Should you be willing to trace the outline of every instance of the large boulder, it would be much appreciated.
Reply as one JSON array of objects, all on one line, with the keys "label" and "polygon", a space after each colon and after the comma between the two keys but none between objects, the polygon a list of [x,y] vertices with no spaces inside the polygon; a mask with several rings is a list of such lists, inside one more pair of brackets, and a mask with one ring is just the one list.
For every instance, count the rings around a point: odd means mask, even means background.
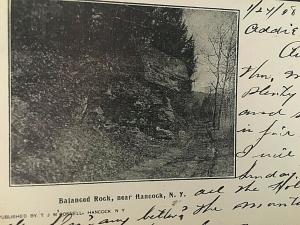
[{"label": "large boulder", "polygon": [[182,84],[183,83],[189,80],[187,69],[184,63],[180,60],[174,57],[168,55],[156,49],[152,48],[146,48],[139,51],[143,62],[144,68],[144,76],[147,81],[154,84],[167,89],[174,91],[180,91]]}]

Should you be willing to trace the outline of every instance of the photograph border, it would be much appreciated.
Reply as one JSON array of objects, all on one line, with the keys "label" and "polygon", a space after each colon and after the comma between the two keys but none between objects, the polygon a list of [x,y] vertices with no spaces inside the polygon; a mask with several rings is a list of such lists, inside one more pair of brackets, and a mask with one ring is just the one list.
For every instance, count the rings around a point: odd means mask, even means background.
[{"label": "photograph border", "polygon": [[234,88],[235,86],[234,116],[233,114],[234,119],[233,123],[234,127],[234,141],[233,145],[234,149],[234,167],[233,165],[234,171],[233,176],[215,177],[204,177],[182,178],[173,178],[151,179],[124,180],[98,181],[80,182],[58,183],[29,184],[12,184],[11,179],[11,138],[11,30],[11,2],[14,0],[8,0],[8,102],[9,124],[9,135],[8,133],[9,141],[9,187],[19,187],[42,186],[81,185],[86,184],[116,183],[146,182],[154,182],[158,181],[163,182],[175,181],[194,180],[213,180],[234,179],[237,177],[236,170],[237,170],[236,159],[237,159],[236,154],[237,142],[236,138],[237,124],[237,95],[238,79],[239,57],[239,50],[240,28],[240,10],[232,8],[223,8],[201,7],[181,5],[176,5],[149,3],[144,3],[122,2],[118,1],[78,0],[80,1],[72,0],[61,0],[68,2],[88,3],[103,4],[128,5],[139,6],[162,7],[178,8],[199,10],[200,9],[205,10],[228,11],[237,12],[237,23],[236,62],[236,70],[234,82],[235,82]]}]

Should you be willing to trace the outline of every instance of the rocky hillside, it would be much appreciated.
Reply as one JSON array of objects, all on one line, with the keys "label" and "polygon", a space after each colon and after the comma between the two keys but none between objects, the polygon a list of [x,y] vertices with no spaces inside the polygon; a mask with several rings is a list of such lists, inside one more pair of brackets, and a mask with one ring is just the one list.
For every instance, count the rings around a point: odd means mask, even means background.
[{"label": "rocky hillside", "polygon": [[[189,80],[185,67],[179,60],[153,48],[143,48],[133,53],[119,52],[114,55],[103,55],[93,56],[88,54],[77,57],[64,55],[60,52],[41,51],[32,53],[26,49],[13,52],[13,90],[11,102],[12,108],[12,148],[13,168],[12,173],[16,183],[38,183],[101,180],[112,179],[120,171],[133,166],[145,159],[166,151],[163,146],[175,141],[179,130],[184,126],[184,119],[173,105],[178,104],[175,97],[179,95],[181,84]],[[95,175],[94,168],[98,171]]]}]

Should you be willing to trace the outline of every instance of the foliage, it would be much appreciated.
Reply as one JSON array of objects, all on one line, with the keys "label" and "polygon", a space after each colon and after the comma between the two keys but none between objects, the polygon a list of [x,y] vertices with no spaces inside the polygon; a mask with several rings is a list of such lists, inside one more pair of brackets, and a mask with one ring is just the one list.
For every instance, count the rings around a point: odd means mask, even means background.
[{"label": "foliage", "polygon": [[[24,44],[29,45],[33,48],[55,48],[70,52],[76,55],[81,54],[87,50],[96,54],[100,52],[118,52],[123,49],[134,52],[139,45],[150,45],[170,55],[182,60],[188,69],[189,77],[194,73],[196,60],[194,53],[195,44],[192,36],[188,38],[187,28],[182,18],[182,9],[159,7],[149,7],[142,6],[98,4],[66,2],[61,2],[41,0],[35,1],[14,0],[12,3],[12,47]],[[191,88],[189,83],[186,88]]]}]

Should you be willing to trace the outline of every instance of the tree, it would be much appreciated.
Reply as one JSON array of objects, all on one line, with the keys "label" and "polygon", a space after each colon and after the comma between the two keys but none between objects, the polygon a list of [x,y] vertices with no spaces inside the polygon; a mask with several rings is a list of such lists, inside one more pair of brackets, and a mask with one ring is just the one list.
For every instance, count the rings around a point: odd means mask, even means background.
[{"label": "tree", "polygon": [[[195,70],[196,61],[195,52],[195,45],[194,41],[193,36],[188,37],[188,30],[186,25],[182,18],[183,11],[182,9],[166,8],[157,8],[154,12],[153,10],[155,31],[151,44],[155,47],[168,54],[177,58],[181,59],[186,65],[189,77],[191,77]],[[191,90],[191,83],[188,85]]]},{"label": "tree", "polygon": [[228,29],[228,36],[227,36],[225,52],[223,50],[222,53],[224,60],[225,66],[223,76],[222,86],[222,90],[219,109],[218,118],[218,127],[220,127],[221,117],[223,105],[224,104],[226,85],[227,85],[229,90],[233,88],[234,87],[230,87],[230,84],[232,84],[234,80],[234,77],[236,69],[236,30],[234,22],[233,21],[231,25]]},{"label": "tree", "polygon": [[209,38],[209,47],[203,50],[202,51],[203,56],[206,60],[209,66],[209,70],[211,74],[216,78],[211,84],[213,88],[213,114],[212,118],[213,122],[213,127],[219,130],[220,126],[220,122],[226,91],[226,89],[230,89],[235,88],[231,85],[234,78],[236,63],[236,37],[237,37],[235,20],[233,20],[229,26],[224,24],[218,25],[213,34]]}]

